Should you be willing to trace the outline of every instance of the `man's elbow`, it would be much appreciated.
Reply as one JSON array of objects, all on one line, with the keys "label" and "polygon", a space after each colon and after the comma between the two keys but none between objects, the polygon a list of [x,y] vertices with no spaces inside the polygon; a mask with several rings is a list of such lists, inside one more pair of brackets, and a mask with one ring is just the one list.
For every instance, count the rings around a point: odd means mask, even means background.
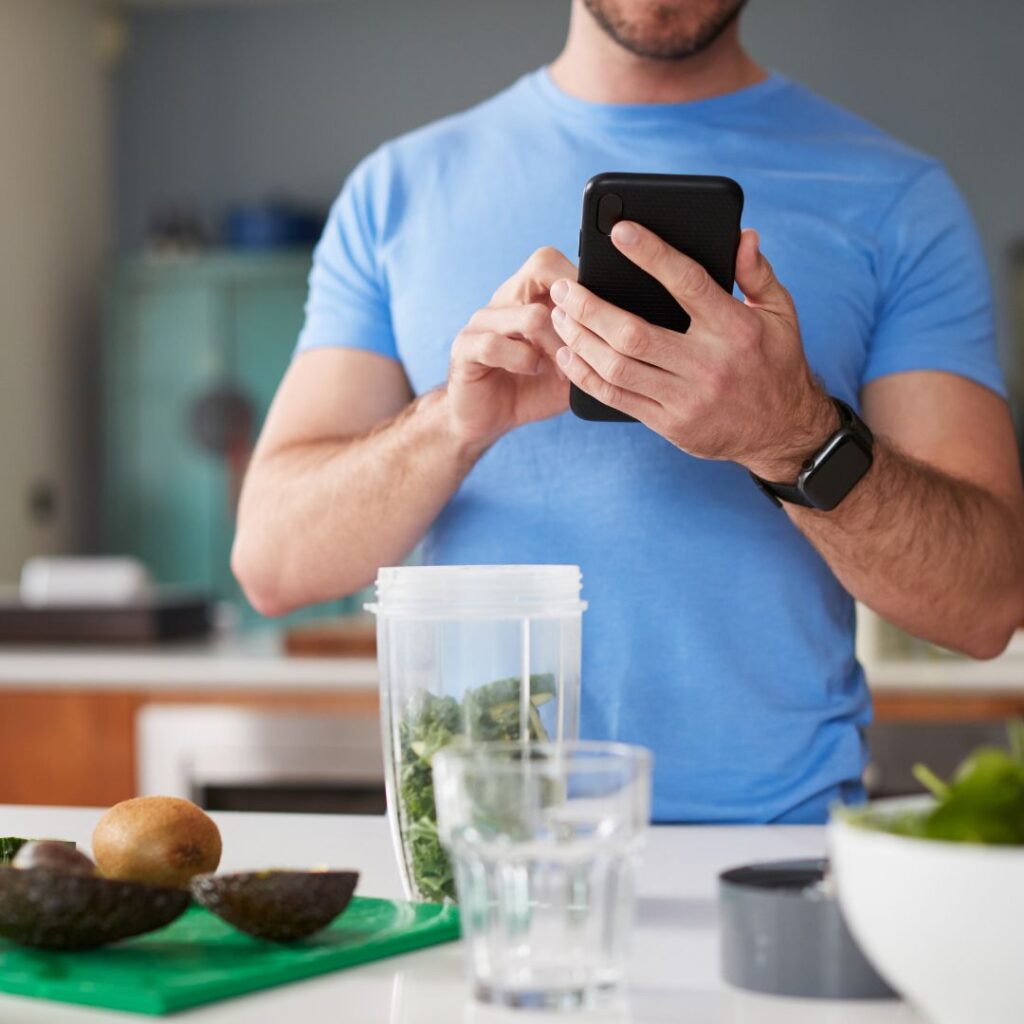
[{"label": "man's elbow", "polygon": [[1004,653],[1017,629],[1024,623],[1024,590],[1004,609],[993,609],[977,627],[957,645],[957,649],[978,660],[990,660]]},{"label": "man's elbow", "polygon": [[961,652],[977,660],[991,660],[1002,654],[1006,649],[1012,636],[1012,631],[1002,631],[996,632],[990,630],[969,638],[957,647]]},{"label": "man's elbow", "polygon": [[265,559],[259,552],[254,550],[251,541],[240,531],[236,536],[231,553],[231,569],[247,600],[258,613],[267,617],[278,617],[293,611],[298,606],[287,600],[274,573],[270,571]]}]

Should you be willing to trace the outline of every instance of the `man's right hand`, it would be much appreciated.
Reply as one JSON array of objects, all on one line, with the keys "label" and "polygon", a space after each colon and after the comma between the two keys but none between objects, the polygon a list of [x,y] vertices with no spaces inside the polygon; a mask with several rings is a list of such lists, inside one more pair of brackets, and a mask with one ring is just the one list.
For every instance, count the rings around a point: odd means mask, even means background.
[{"label": "man's right hand", "polygon": [[512,428],[564,412],[568,407],[569,383],[555,362],[555,352],[564,345],[551,324],[549,288],[558,278],[576,278],[576,268],[564,255],[552,247],[539,248],[517,272],[496,291],[489,305],[477,311],[453,342],[447,389],[447,402],[454,432],[462,441],[474,446],[487,446]]}]

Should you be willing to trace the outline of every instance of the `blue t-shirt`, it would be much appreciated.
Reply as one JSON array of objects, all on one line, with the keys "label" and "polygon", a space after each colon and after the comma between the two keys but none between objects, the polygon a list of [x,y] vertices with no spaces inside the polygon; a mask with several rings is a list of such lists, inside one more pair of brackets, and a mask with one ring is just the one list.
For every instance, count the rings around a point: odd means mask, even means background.
[{"label": "blue t-shirt", "polygon": [[[987,272],[969,213],[942,166],[777,74],[739,92],[685,104],[605,106],[569,97],[540,69],[484,103],[386,144],[355,168],[334,206],[315,258],[299,352],[329,345],[369,350],[400,361],[417,394],[444,382],[452,341],[476,309],[540,246],[552,245],[575,258],[583,185],[598,171],[625,171],[727,175],[739,181],[745,194],[744,224],[759,229],[764,251],[795,300],[809,362],[831,392],[857,407],[865,383],[898,371],[945,370],[1003,393],[995,354]],[[639,424],[594,424],[567,413],[505,435],[478,463],[424,539],[423,558],[430,563],[579,563],[590,608],[584,615],[581,735],[644,744],[655,752],[654,816],[659,821],[747,822],[823,820],[830,800],[859,796],[870,695],[854,653],[854,603],[813,547],[737,465],[693,458]]]}]

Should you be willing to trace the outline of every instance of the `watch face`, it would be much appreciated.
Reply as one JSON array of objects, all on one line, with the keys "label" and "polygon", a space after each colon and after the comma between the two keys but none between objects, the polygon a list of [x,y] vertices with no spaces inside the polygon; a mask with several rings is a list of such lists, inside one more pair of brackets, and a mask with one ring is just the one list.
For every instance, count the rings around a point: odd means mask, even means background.
[{"label": "watch face", "polygon": [[872,465],[872,454],[863,448],[858,440],[851,433],[841,433],[834,438],[829,446],[816,457],[814,465],[801,476],[800,489],[816,508],[825,511],[832,510],[841,502]]}]

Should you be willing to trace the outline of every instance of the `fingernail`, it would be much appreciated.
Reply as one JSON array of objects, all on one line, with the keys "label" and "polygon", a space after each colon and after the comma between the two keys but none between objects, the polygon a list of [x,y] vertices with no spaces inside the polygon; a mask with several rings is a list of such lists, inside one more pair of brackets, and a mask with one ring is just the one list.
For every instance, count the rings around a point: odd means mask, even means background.
[{"label": "fingernail", "polygon": [[550,291],[551,298],[557,303],[562,301],[567,297],[569,289],[568,284],[563,278],[555,282]]},{"label": "fingernail", "polygon": [[551,317],[554,322],[561,324],[567,319],[567,315],[563,309],[559,307],[557,307],[552,310]]},{"label": "fingernail", "polygon": [[563,346],[556,351],[556,361],[559,366],[564,369],[568,367],[572,359],[572,353],[568,348]]},{"label": "fingernail", "polygon": [[613,240],[617,243],[626,246],[634,244],[639,240],[639,234],[634,225],[628,222],[623,221],[618,223],[613,227],[612,234]]}]

